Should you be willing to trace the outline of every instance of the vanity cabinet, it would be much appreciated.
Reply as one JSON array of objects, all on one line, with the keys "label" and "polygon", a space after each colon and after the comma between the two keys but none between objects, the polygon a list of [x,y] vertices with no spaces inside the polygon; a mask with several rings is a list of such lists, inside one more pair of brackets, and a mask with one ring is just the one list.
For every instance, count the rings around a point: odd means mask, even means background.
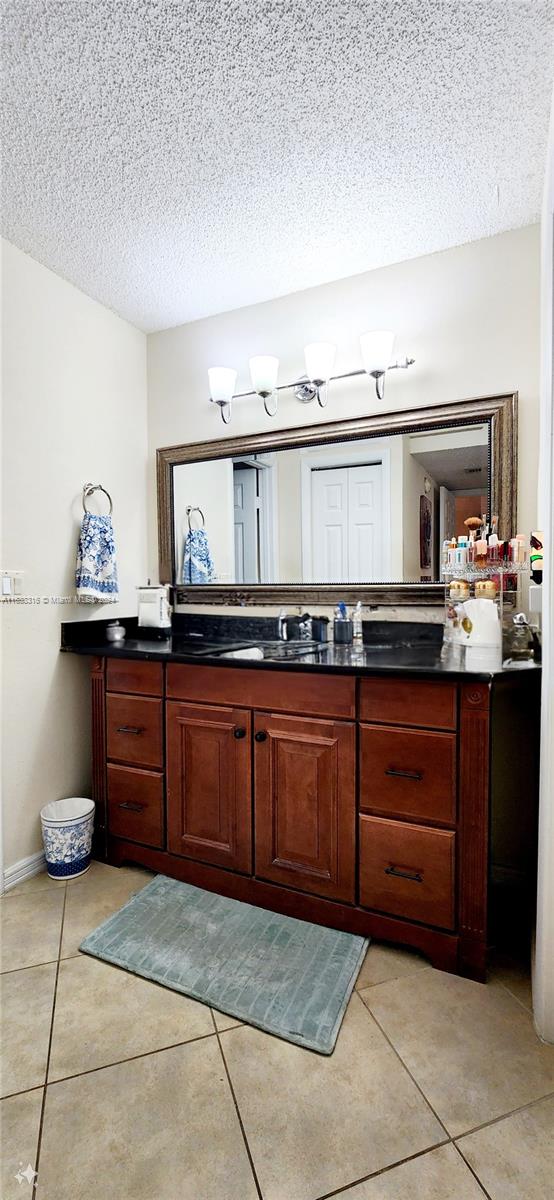
[{"label": "vanity cabinet", "polygon": [[[242,667],[96,657],[92,663],[93,793],[96,804],[96,854],[111,863],[134,862],[210,890],[310,921],[418,948],[437,966],[484,980],[490,934],[490,883],[508,878],[507,832],[521,826],[521,795],[534,802],[536,783],[533,731],[538,729],[539,672],[485,680],[460,675],[459,680]],[[526,815],[525,837],[531,846],[533,820]]]}]

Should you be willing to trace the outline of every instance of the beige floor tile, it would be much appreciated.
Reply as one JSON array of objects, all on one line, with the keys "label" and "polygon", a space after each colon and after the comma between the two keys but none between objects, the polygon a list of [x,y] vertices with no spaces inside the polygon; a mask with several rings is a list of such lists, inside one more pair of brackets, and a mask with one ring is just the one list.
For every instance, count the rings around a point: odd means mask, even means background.
[{"label": "beige floor tile", "polygon": [[139,868],[114,868],[103,864],[95,863],[88,874],[67,887],[62,948],[62,959],[79,953],[79,945],[87,934],[91,932],[109,916],[124,905],[131,897],[151,880],[152,874]]},{"label": "beige floor tile", "polygon": [[491,982],[501,984],[528,1009],[532,1012],[532,988],[530,971],[517,963],[511,963],[507,960],[495,965],[491,972]]},{"label": "beige floor tile", "polygon": [[381,1025],[434,1108],[453,1136],[457,1135],[554,1091],[554,1048],[541,1043],[534,1032],[531,1015],[501,987],[483,985],[431,969],[409,977],[381,984],[359,993]]},{"label": "beige floor tile", "polygon": [[49,1081],[65,1077],[193,1039],[215,1034],[209,1007],[169,989],[87,956],[81,955],[60,962],[49,1073]]},{"label": "beige floor tile", "polygon": [[240,1026],[242,1022],[236,1018],[220,1012],[213,1008],[212,1011],[217,1031],[219,1032]]},{"label": "beige floor tile", "polygon": [[417,971],[430,966],[429,962],[415,951],[371,942],[356,983],[356,989],[360,990],[387,980],[412,974]]},{"label": "beige floor tile", "polygon": [[0,953],[1,971],[10,971],[57,960],[59,948],[64,900],[64,889],[43,890],[32,894],[9,897],[2,900],[0,906],[1,949]]},{"label": "beige floor tile", "polygon": [[0,1117],[2,1141],[2,1149],[0,1173],[2,1200],[29,1200],[34,1194],[32,1181],[15,1179],[16,1174],[30,1166],[35,1170],[43,1089],[41,1088],[2,1100],[0,1104]]},{"label": "beige floor tile", "polygon": [[4,1096],[44,1084],[54,995],[56,963],[3,974],[1,982],[2,1052],[1,1093]]},{"label": "beige floor tile", "polygon": [[483,1200],[484,1193],[453,1146],[447,1145],[435,1149],[411,1161],[397,1166],[373,1179],[343,1191],[336,1200],[413,1200],[416,1196],[420,1200]]},{"label": "beige floor tile", "polygon": [[222,1045],[260,1184],[265,1200],[310,1200],[443,1140],[444,1132],[358,997],[352,997],[333,1055],[326,1058],[245,1025],[221,1034]]},{"label": "beige floor tile", "polygon": [[10,889],[6,891],[4,898],[9,898],[18,895],[24,895],[44,890],[55,890],[64,889],[66,882],[65,878],[53,880],[44,870]]},{"label": "beige floor tile", "polygon": [[459,1140],[461,1151],[476,1173],[493,1200],[547,1200],[553,1195],[554,1159],[554,1098],[549,1098]]},{"label": "beige floor tile", "polygon": [[112,1197],[121,1200],[255,1200],[257,1195],[238,1121],[216,1038],[212,1037],[49,1086],[47,1091],[37,1194],[39,1200],[103,1200]]}]

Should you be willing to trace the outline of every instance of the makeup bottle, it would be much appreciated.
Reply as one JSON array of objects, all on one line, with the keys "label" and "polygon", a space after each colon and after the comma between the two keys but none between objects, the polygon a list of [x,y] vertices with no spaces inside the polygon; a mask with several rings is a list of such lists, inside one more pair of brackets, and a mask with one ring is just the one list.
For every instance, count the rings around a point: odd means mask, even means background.
[{"label": "makeup bottle", "polygon": [[489,563],[493,563],[497,562],[499,557],[498,548],[499,545],[498,538],[494,525],[494,517],[493,519],[493,530],[489,536],[487,548],[487,560]]},{"label": "makeup bottle", "polygon": [[460,536],[455,551],[455,563],[456,567],[462,567],[466,565],[468,560],[467,555],[467,540],[464,536]]},{"label": "makeup bottle", "polygon": [[470,533],[469,538],[467,556],[467,560],[469,564],[473,564],[475,561],[475,536],[473,530]]},{"label": "makeup bottle", "polygon": [[487,565],[487,541],[482,537],[478,539],[475,545],[475,565],[478,567],[483,567]]},{"label": "makeup bottle", "polygon": [[515,539],[517,546],[517,556],[515,560],[519,563],[525,563],[526,559],[526,540],[525,535],[518,533]]}]

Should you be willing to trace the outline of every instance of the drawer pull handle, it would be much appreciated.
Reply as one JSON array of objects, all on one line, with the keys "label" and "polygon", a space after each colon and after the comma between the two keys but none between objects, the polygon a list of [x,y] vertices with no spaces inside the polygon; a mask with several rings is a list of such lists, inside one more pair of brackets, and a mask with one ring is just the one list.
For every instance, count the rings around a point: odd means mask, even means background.
[{"label": "drawer pull handle", "polygon": [[267,733],[264,731],[259,731],[255,733],[255,740],[258,742],[262,742],[266,740],[267,738]]},{"label": "drawer pull handle", "polygon": [[404,871],[393,866],[390,866],[385,869],[384,873],[388,875],[409,880],[418,883],[423,883],[423,876],[418,872],[414,872]]},{"label": "drawer pull handle", "polygon": [[144,727],[127,726],[126,725],[117,727],[117,733],[126,733],[135,735],[139,735],[144,731]]},{"label": "drawer pull handle", "polygon": [[415,781],[421,781],[423,778],[423,772],[399,769],[392,767],[385,769],[385,775],[395,777],[404,778]]},{"label": "drawer pull handle", "polygon": [[239,727],[234,729],[234,737],[238,740],[242,739],[246,737],[246,728]]},{"label": "drawer pull handle", "polygon": [[141,813],[145,806],[139,803],[127,802],[121,802],[118,806],[119,808],[130,811],[136,813]]}]

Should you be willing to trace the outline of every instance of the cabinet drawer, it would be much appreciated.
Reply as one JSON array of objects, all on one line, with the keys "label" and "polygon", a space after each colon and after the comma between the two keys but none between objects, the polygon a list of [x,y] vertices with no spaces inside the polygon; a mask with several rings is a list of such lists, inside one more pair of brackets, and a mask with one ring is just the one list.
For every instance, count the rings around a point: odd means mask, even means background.
[{"label": "cabinet drawer", "polygon": [[455,685],[436,681],[367,678],[360,681],[360,720],[364,721],[443,729],[455,729],[457,716],[456,689]]},{"label": "cabinet drawer", "polygon": [[124,763],[154,768],[163,768],[162,711],[162,700],[140,697],[107,695],[107,754],[109,759],[114,759]]},{"label": "cabinet drawer", "polygon": [[347,719],[355,718],[355,680],[349,677],[253,669],[210,666],[191,666],[167,663],[167,698],[211,704],[235,705],[279,712],[300,714],[304,716],[326,716]]},{"label": "cabinet drawer", "polygon": [[454,734],[414,730],[382,726],[370,726],[360,725],[360,807],[363,811],[376,810],[409,818],[454,823],[456,818],[456,738]]},{"label": "cabinet drawer", "polygon": [[360,816],[360,903],[365,907],[446,929],[454,928],[455,836],[453,832],[426,828],[401,822],[366,816]]},{"label": "cabinet drawer", "polygon": [[110,834],[154,847],[163,847],[163,776],[139,769],[109,764],[107,768],[107,783],[109,826]]},{"label": "cabinet drawer", "polygon": [[108,658],[107,663],[106,682],[107,690],[113,692],[134,693],[155,696],[163,696],[163,664],[159,662],[151,662],[139,660],[112,659]]}]

